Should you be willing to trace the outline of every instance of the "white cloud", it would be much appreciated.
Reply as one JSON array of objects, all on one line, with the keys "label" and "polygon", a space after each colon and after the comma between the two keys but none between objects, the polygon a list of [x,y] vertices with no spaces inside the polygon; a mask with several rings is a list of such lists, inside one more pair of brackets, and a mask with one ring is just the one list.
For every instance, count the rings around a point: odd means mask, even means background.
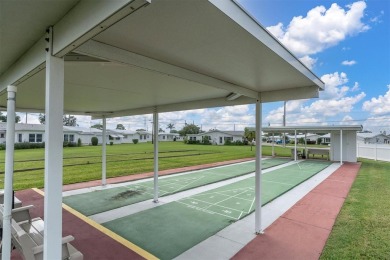
[{"label": "white cloud", "polygon": [[388,91],[383,95],[379,95],[379,97],[375,98],[375,97],[370,100],[364,102],[363,105],[363,110],[370,112],[373,115],[380,115],[389,114],[390,112],[390,83],[388,86],[387,84]]},{"label": "white cloud", "polygon": [[344,9],[335,3],[328,9],[323,6],[318,6],[310,10],[305,17],[302,16],[294,17],[286,28],[280,23],[266,28],[294,53],[300,57],[315,54],[320,52],[327,48],[334,46],[348,37],[368,30],[370,27],[362,22],[366,5],[365,1],[357,1]]},{"label": "white cloud", "polygon": [[356,64],[357,62],[354,60],[349,60],[351,61],[347,60],[343,60],[341,64],[347,66],[351,66]]},{"label": "white cloud", "polygon": [[343,97],[348,92],[349,88],[343,85],[347,83],[348,81],[347,74],[343,72],[339,73],[340,72],[333,72],[335,73],[326,74],[321,77],[321,79],[325,84],[325,90],[321,92],[320,93],[320,98],[323,99],[337,99]]},{"label": "white cloud", "polygon": [[351,92],[359,91],[360,89],[359,83],[357,82],[355,82],[353,88],[352,86]]},{"label": "white cloud", "polygon": [[[294,101],[287,101],[287,124],[292,125],[307,124],[327,124],[326,122],[331,117],[344,116],[343,121],[351,120],[353,118],[348,115],[344,115],[352,112],[355,105],[364,99],[366,95],[364,92],[355,95],[349,96],[348,95],[351,91],[358,91],[359,85],[356,81],[352,88],[345,85],[348,81],[347,73],[340,72],[342,73],[337,72],[324,75],[320,78],[325,82],[325,91],[320,92],[320,99],[313,101],[304,100]],[[282,106],[269,112],[265,118],[266,122],[272,125],[282,125],[283,115],[283,106]]]},{"label": "white cloud", "polygon": [[354,121],[353,120],[353,118],[349,115],[347,115],[343,117],[342,122]]},{"label": "white cloud", "polygon": [[314,102],[309,106],[306,107],[302,110],[308,113],[312,113],[328,117],[335,116],[341,113],[346,113],[351,112],[355,104],[361,101],[366,95],[363,91],[361,93],[355,96],[348,97],[344,97],[339,99],[325,100],[322,99]]},{"label": "white cloud", "polygon": [[303,63],[304,63],[304,65],[310,69],[313,69],[318,59],[317,58],[313,58],[307,55],[304,56],[298,59]]},{"label": "white cloud", "polygon": [[221,108],[208,109],[202,114],[200,122],[202,129],[206,131],[210,129],[229,130],[244,130],[245,127],[250,126],[254,126],[255,122],[255,118],[253,109],[253,105],[237,105],[239,106],[219,107]]},{"label": "white cloud", "polygon": [[390,132],[390,123],[389,116],[385,116],[374,116],[367,118],[367,120],[363,122],[364,130],[369,130],[375,133],[379,133],[381,131],[386,131],[388,135]]}]

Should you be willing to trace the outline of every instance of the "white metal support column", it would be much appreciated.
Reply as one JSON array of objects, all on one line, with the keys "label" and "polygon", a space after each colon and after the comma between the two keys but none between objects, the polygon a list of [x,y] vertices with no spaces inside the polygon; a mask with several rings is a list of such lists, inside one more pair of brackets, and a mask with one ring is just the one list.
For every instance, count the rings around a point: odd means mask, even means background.
[{"label": "white metal support column", "polygon": [[297,161],[297,130],[295,130],[295,140],[294,144],[295,142],[294,149],[294,161]]},{"label": "white metal support column", "polygon": [[274,137],[274,133],[272,133],[272,156],[274,157],[275,156],[274,147],[275,138]]},{"label": "white metal support column", "polygon": [[102,136],[102,186],[105,186],[106,184],[106,145],[107,141],[106,132],[106,117],[107,116],[103,115],[102,120],[103,127]]},{"label": "white metal support column", "polygon": [[261,104],[259,99],[256,102],[256,159],[255,164],[256,162],[255,185],[255,230],[256,234],[263,234],[262,225],[262,210],[261,197],[262,171],[261,167],[262,145],[261,129],[262,113],[262,109]]},{"label": "white metal support column", "polygon": [[8,86],[7,111],[7,121],[6,144],[5,166],[4,195],[4,206],[2,244],[2,259],[9,260],[11,256],[11,220],[12,216],[11,213],[12,209],[13,193],[13,182],[14,160],[14,152],[15,130],[15,107],[17,87],[13,86]]},{"label": "white metal support column", "polygon": [[343,130],[340,130],[340,165],[344,164],[343,163]]},{"label": "white metal support column", "polygon": [[52,55],[53,32],[52,27],[48,29],[47,38],[48,42],[46,52],[46,96],[45,113],[46,117],[45,128],[45,179],[44,186],[45,190],[44,205],[44,260],[61,259],[62,247],[62,186],[63,164],[63,120],[64,98],[64,62],[63,58],[58,58]]},{"label": "white metal support column", "polygon": [[158,201],[159,196],[158,177],[158,135],[159,129],[158,114],[157,109],[155,109],[153,115],[153,129],[154,133],[153,137],[154,151],[154,193],[153,202],[157,203]]},{"label": "white metal support column", "polygon": [[305,134],[305,143],[304,154],[306,159],[308,159],[307,156],[307,131]]}]

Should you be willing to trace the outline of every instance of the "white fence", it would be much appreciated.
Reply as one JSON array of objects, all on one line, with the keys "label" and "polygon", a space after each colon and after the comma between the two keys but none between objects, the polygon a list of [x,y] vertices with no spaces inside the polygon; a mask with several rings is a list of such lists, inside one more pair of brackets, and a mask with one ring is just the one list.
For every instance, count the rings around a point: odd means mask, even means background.
[{"label": "white fence", "polygon": [[388,144],[365,144],[357,143],[357,157],[385,161],[390,161],[390,145]]}]

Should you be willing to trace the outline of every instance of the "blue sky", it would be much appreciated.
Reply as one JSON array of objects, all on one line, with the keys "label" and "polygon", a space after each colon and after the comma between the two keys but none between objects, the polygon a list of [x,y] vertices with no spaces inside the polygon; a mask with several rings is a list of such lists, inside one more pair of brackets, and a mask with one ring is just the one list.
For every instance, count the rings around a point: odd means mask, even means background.
[{"label": "blue sky", "polygon": [[[317,75],[325,82],[326,90],[320,93],[320,98],[309,100],[287,101],[287,125],[315,125],[362,124],[365,130],[370,130],[374,132],[385,131],[390,132],[390,0],[343,1],[337,0],[333,1],[323,0],[237,0],[242,6],[288,48]],[[254,106],[250,105],[165,113],[160,115],[161,128],[165,129],[167,124],[173,123],[178,130],[182,128],[185,123],[194,123],[202,127],[206,131],[213,128],[224,130],[242,130],[247,126],[254,126]],[[116,124],[121,123],[128,129],[135,130],[139,128],[151,129],[151,115],[136,116],[111,119],[107,120],[108,128],[115,128]],[[277,126],[282,124],[283,110],[283,102],[263,104],[263,125]],[[78,117],[78,125],[87,127],[100,121],[90,121],[90,117]],[[37,122],[36,116],[31,115],[28,119],[29,124]]]}]

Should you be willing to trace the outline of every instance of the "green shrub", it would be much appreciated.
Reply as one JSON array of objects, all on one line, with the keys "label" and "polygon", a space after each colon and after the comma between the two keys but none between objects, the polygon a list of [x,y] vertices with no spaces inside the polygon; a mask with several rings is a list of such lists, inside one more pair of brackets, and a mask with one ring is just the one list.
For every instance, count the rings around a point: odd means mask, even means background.
[{"label": "green shrub", "polygon": [[79,147],[83,146],[82,145],[82,142],[80,138],[78,138],[77,145]]},{"label": "green shrub", "polygon": [[137,144],[139,141],[138,139],[132,139],[133,144]]},{"label": "green shrub", "polygon": [[92,137],[91,139],[91,143],[93,146],[97,146],[98,144],[98,138],[96,137]]},{"label": "green shrub", "polygon": [[110,145],[113,145],[114,144],[111,140],[110,143]]},{"label": "green shrub", "polygon": [[240,145],[240,146],[245,144],[241,141],[239,140],[237,140],[233,143],[236,145]]},{"label": "green shrub", "polygon": [[77,147],[77,143],[75,142],[68,142],[67,148],[68,147]]},{"label": "green shrub", "polygon": [[204,145],[208,145],[211,144],[210,139],[208,136],[204,136],[202,144],[203,143]]},{"label": "green shrub", "polygon": [[189,140],[188,139],[187,144],[200,144],[200,140]]},{"label": "green shrub", "polygon": [[[45,143],[44,142],[40,143],[32,143],[24,142],[22,143],[15,143],[14,148],[17,149],[34,149],[43,148],[45,147]],[[4,151],[5,149],[5,143],[4,145]]]},{"label": "green shrub", "polygon": [[227,145],[232,145],[232,141],[230,139],[226,139],[224,144]]}]

